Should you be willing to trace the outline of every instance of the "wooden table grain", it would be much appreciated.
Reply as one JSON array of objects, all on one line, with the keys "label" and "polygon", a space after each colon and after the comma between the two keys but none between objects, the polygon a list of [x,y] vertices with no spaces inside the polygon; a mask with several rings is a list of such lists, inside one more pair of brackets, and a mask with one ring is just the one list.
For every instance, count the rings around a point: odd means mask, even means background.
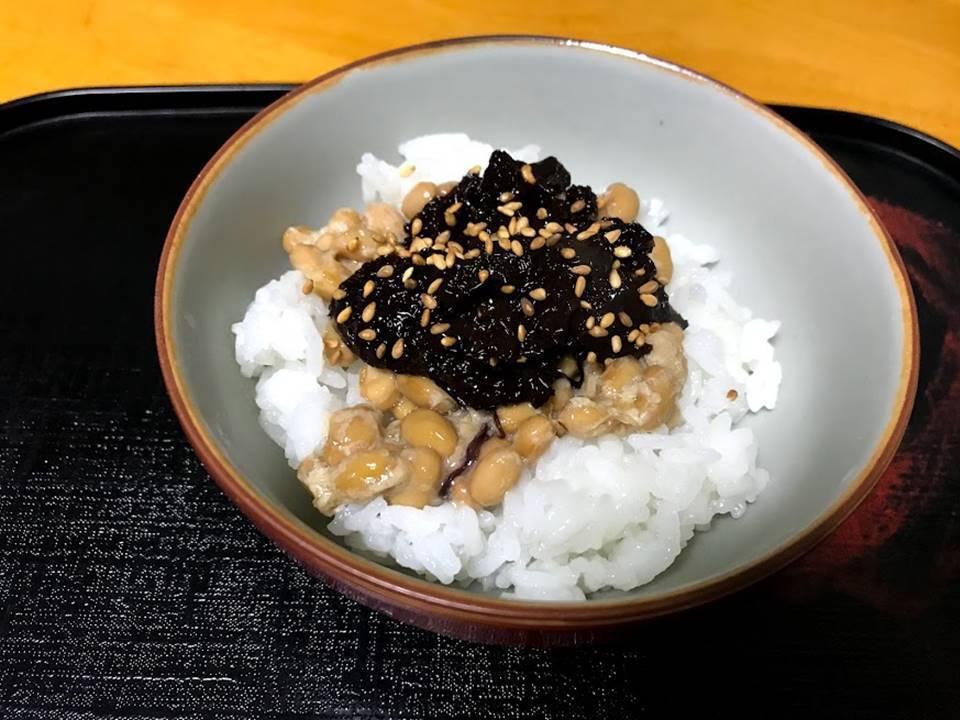
[{"label": "wooden table grain", "polygon": [[903,122],[960,146],[960,2],[953,0],[890,1],[880,0],[805,1],[688,0],[662,2],[557,0],[547,3],[493,0],[477,3],[448,0],[370,0],[349,2],[318,0],[32,0],[25,2],[0,2],[0,101],[43,91],[77,86],[219,82],[297,82],[374,52],[431,39],[470,34],[523,33],[571,36],[623,45],[690,66],[765,101],[839,108],[872,114]]}]

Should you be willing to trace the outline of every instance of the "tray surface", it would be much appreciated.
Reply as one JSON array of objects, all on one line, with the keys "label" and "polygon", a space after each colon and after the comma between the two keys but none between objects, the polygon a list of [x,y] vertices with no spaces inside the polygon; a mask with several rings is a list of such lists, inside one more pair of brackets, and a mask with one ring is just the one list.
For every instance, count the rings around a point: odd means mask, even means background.
[{"label": "tray surface", "polygon": [[193,716],[248,718],[353,717],[621,717],[676,707],[677,690],[684,690],[684,707],[726,699],[739,705],[773,687],[777,714],[858,717],[955,717],[960,708],[960,404],[960,153],[926,136],[886,121],[828,110],[776,107],[836,158],[866,194],[900,248],[914,284],[921,324],[921,371],[916,406],[903,447],[874,492],[836,534],[786,570],[728,599],[644,626],[640,635],[622,645],[554,650],[485,647],[452,640],[403,625],[345,599],[315,580],[259,534],[209,480],[180,431],[162,387],[153,341],[152,296],[155,270],[167,226],[189,182],[232,131],[286,88],[277,86],[78,90],[0,105],[0,265],[5,271],[0,296],[0,717],[159,718]]}]

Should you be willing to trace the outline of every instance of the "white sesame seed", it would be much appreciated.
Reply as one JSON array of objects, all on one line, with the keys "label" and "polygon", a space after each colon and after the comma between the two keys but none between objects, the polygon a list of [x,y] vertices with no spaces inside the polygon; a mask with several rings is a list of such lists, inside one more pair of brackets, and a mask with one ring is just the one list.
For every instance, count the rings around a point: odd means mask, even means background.
[{"label": "white sesame seed", "polygon": [[649,307],[653,307],[657,305],[657,299],[654,295],[645,293],[640,295],[640,299],[645,305]]},{"label": "white sesame seed", "polygon": [[571,272],[576,275],[589,275],[591,272],[591,266],[584,264],[579,264],[571,268]]},{"label": "white sesame seed", "polygon": [[362,294],[364,298],[368,297],[373,291],[375,288],[375,283],[372,279],[365,282],[363,289]]},{"label": "white sesame seed", "polygon": [[622,347],[622,341],[620,335],[614,335],[611,339],[611,347],[614,353],[619,353]]},{"label": "white sesame seed", "polygon": [[361,319],[365,322],[370,322],[376,314],[376,302],[371,302],[365,306],[361,314]]},{"label": "white sesame seed", "polygon": [[437,306],[437,302],[433,296],[425,293],[422,293],[420,297],[422,303],[426,308],[431,309],[435,309]]},{"label": "white sesame seed", "polygon": [[617,246],[614,250],[614,255],[619,258],[626,258],[632,256],[632,249],[627,246]]},{"label": "white sesame seed", "polygon": [[391,356],[395,359],[399,359],[403,355],[404,349],[404,342],[402,338],[399,338],[394,344],[391,349]]},{"label": "white sesame seed", "polygon": [[347,306],[339,312],[336,318],[337,323],[341,324],[347,321],[350,317],[352,313],[352,309],[351,306]]},{"label": "white sesame seed", "polygon": [[371,341],[375,339],[377,335],[376,330],[370,328],[366,328],[358,333],[358,337],[363,340],[367,341]]},{"label": "white sesame seed", "polygon": [[530,184],[535,184],[536,180],[531,165],[525,163],[521,168],[521,176],[523,177],[524,181]]},{"label": "white sesame seed", "polygon": [[431,334],[436,335],[442,334],[448,330],[450,326],[448,323],[438,323],[431,326],[430,331]]},{"label": "white sesame seed", "polygon": [[574,293],[577,298],[581,297],[586,288],[586,278],[583,276],[578,276],[576,282],[575,281]]},{"label": "white sesame seed", "polygon": [[528,293],[531,298],[538,301],[542,301],[546,299],[547,293],[545,289],[541,287],[533,289]]}]

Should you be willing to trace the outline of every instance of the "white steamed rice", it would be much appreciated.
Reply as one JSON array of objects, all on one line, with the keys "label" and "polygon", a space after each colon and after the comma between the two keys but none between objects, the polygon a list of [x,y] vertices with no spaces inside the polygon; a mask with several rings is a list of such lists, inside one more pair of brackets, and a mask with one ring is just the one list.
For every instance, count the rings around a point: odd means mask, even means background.
[{"label": "white steamed rice", "polygon": [[[671,231],[662,201],[643,200],[639,222],[667,238],[676,270],[667,288],[672,305],[690,322],[683,341],[690,372],[678,404],[685,422],[679,428],[585,441],[569,436],[557,440],[494,511],[478,511],[449,502],[421,509],[388,505],[382,498],[339,508],[328,528],[353,548],[384,558],[439,582],[473,585],[507,596],[530,599],[578,600],[603,589],[627,590],[648,582],[669,567],[697,530],[707,530],[714,515],[741,516],[770,480],[768,472],[757,466],[757,441],[751,429],[734,427],[747,413],[774,408],[782,374],[771,343],[780,323],[755,318],[730,295],[731,275],[717,268],[718,252]],[[244,375],[257,378],[256,397],[262,428],[283,449],[292,468],[324,443],[330,413],[364,401],[358,390],[358,368],[345,370],[325,364],[321,336],[328,320],[324,301],[301,292],[304,276],[291,270],[258,290],[242,321],[233,325],[237,361]],[[457,179],[474,164],[483,166],[493,148],[459,133],[419,137],[400,146],[400,154],[417,169],[405,178],[396,167],[365,153],[358,167],[364,201],[380,199],[397,205],[416,182]],[[540,148],[529,146],[511,153],[529,162],[538,158]]]}]

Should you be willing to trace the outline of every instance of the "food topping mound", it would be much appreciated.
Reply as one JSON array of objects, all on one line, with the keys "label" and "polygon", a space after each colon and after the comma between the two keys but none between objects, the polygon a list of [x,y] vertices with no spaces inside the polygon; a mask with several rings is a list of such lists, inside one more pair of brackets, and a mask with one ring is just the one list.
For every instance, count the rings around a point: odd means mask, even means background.
[{"label": "food topping mound", "polygon": [[[521,403],[542,406],[553,395],[556,379],[571,376],[576,385],[582,378],[584,364],[627,357],[640,358],[653,349],[646,339],[665,323],[686,324],[669,303],[663,286],[670,278],[669,251],[635,220],[638,208],[637,194],[619,183],[599,197],[587,186],[571,185],[569,172],[553,157],[530,165],[515,160],[503,151],[494,151],[483,175],[477,166],[452,187],[419,186],[403,201],[407,224],[384,234],[388,240],[357,259],[364,262],[334,290],[329,312],[344,345],[367,364],[401,374],[428,377],[461,405],[483,410]],[[574,373],[561,368],[574,362]]]}]

